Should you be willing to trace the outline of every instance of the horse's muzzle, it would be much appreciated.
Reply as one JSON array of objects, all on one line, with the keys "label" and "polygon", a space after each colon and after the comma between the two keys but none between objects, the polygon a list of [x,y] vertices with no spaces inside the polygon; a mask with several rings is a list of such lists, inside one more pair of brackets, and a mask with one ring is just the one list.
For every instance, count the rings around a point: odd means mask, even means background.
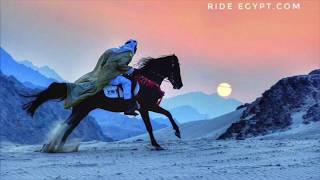
[{"label": "horse's muzzle", "polygon": [[177,86],[176,84],[174,87],[173,85],[173,89],[180,89],[184,86],[183,85],[179,85]]}]

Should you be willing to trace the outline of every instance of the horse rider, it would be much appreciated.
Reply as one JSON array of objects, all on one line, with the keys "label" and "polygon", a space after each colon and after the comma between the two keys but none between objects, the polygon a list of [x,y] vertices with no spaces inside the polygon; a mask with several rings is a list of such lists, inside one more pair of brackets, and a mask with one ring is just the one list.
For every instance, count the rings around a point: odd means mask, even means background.
[{"label": "horse rider", "polygon": [[123,89],[124,93],[124,98],[126,106],[126,110],[124,113],[127,115],[138,115],[134,112],[138,107],[137,103],[132,95],[131,87],[132,89],[131,81],[121,74],[130,74],[134,72],[134,68],[128,66],[137,50],[137,40],[130,39],[123,45],[117,48],[112,48],[105,51],[100,57],[94,69],[77,80],[73,83],[67,83],[67,96],[65,102],[65,108],[70,108],[78,104],[87,98],[94,95],[108,85],[121,85]]}]

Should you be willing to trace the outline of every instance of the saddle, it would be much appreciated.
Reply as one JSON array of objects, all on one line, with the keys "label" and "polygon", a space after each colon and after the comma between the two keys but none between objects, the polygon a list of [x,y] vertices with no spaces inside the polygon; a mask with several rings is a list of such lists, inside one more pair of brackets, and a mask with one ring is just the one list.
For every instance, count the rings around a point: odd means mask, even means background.
[{"label": "saddle", "polygon": [[[151,96],[154,97],[159,100],[158,103],[160,103],[162,98],[164,95],[164,91],[162,91],[160,86],[156,83],[147,78],[142,75],[138,75],[131,77],[130,77],[123,75],[133,82],[132,83],[132,93],[133,97],[136,97],[138,94],[142,86],[143,87],[148,88],[148,89],[147,93]],[[106,97],[111,98],[115,98],[122,99],[124,98],[123,94],[123,90],[121,86],[109,85],[103,89],[103,90]]]},{"label": "saddle", "polygon": [[[106,97],[116,99],[122,99],[124,98],[123,91],[123,87],[122,89],[121,85],[107,85],[107,86],[103,88],[104,93]],[[140,88],[139,83],[135,80],[131,78],[127,78],[132,82],[132,88],[131,86],[132,92],[133,97],[137,96],[139,92]]]}]

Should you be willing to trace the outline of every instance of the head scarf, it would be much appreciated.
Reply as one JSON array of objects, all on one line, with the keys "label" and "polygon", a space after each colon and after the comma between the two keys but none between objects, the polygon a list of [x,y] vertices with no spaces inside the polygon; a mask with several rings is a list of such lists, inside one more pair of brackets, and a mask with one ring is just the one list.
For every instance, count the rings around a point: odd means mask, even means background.
[{"label": "head scarf", "polygon": [[112,48],[112,51],[118,53],[120,53],[130,51],[131,51],[134,55],[137,49],[137,41],[132,39],[131,39],[129,40],[123,45],[117,48]]}]

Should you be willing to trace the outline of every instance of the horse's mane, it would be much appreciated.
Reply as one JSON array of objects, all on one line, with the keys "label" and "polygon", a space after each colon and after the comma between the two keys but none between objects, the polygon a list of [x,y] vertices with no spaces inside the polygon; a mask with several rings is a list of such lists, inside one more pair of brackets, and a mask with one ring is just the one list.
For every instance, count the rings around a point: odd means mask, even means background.
[{"label": "horse's mane", "polygon": [[164,60],[165,60],[172,56],[176,56],[173,54],[169,55],[166,55],[158,57],[159,58],[147,57],[143,58],[138,61],[137,66],[138,69],[144,69],[150,67],[152,65],[159,63],[164,62]]}]

